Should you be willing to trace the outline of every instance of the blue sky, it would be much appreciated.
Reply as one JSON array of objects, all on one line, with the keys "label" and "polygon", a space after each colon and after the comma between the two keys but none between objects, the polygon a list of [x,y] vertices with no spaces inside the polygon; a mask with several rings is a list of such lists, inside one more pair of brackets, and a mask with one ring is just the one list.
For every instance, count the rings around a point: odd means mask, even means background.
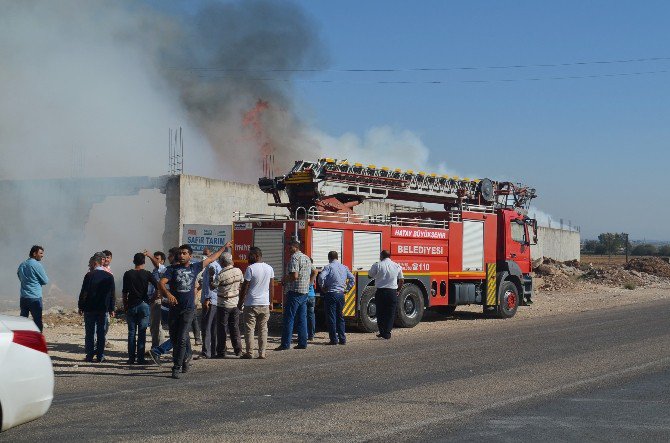
[{"label": "blue sky", "polygon": [[[548,68],[463,70],[421,73],[414,72],[365,74],[322,72],[316,77],[347,82],[328,84],[298,83],[302,99],[310,105],[317,126],[334,133],[349,131],[361,132],[371,125],[392,125],[419,134],[436,162],[443,161],[453,170],[521,180],[538,188],[537,206],[554,216],[581,226],[585,237],[605,231],[629,231],[633,237],[670,240],[670,229],[664,221],[670,216],[666,192],[670,137],[670,73],[580,79],[477,83],[457,83],[461,80],[497,80],[602,75],[670,70],[670,60],[629,63],[595,64]],[[301,1],[306,11],[319,23],[332,68],[361,68],[472,67],[549,64],[670,57],[668,20],[670,16],[670,2],[574,2],[420,1]],[[446,84],[367,84],[345,83],[358,80],[454,81]]]},{"label": "blue sky", "polygon": [[[463,174],[518,180],[538,188],[537,208],[581,227],[585,238],[609,231],[630,232],[631,238],[670,240],[668,197],[665,192],[669,160],[670,72],[670,59],[619,63],[590,63],[566,66],[490,69],[485,67],[627,60],[670,57],[670,3],[657,1],[574,1],[552,2],[526,1],[331,1],[303,0],[298,2],[318,28],[330,63],[324,71],[302,77],[295,82],[301,117],[327,134],[363,134],[370,128],[384,126],[417,134],[429,150],[431,161]],[[397,69],[401,72],[338,72],[343,69]],[[412,68],[455,68],[478,67],[482,68],[419,72]],[[407,84],[387,84],[379,81],[407,81]],[[594,78],[551,80],[570,76]]]}]

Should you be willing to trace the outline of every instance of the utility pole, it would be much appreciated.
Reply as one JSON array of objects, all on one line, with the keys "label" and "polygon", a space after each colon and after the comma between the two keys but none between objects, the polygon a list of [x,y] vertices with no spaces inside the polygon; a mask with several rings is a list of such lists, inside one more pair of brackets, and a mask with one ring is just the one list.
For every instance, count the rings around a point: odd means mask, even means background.
[{"label": "utility pole", "polygon": [[629,260],[629,234],[627,233],[623,233],[623,234],[625,238],[625,260],[627,264]]}]

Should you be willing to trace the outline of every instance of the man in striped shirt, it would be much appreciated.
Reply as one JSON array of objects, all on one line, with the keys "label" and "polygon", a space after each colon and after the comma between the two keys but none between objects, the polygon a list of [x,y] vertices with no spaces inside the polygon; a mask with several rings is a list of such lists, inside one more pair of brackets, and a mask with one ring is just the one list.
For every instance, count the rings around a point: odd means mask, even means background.
[{"label": "man in striped shirt", "polygon": [[220,258],[222,268],[212,284],[212,289],[216,288],[218,300],[217,308],[217,337],[216,358],[226,358],[226,344],[228,334],[236,357],[241,354],[241,339],[239,325],[240,310],[238,308],[240,286],[243,279],[243,274],[241,270],[233,265],[233,257],[229,252],[225,252]]},{"label": "man in striped shirt", "polygon": [[307,324],[306,305],[310,282],[314,280],[317,272],[310,259],[300,251],[300,241],[294,240],[289,243],[289,250],[292,254],[287,266],[287,270],[284,282],[286,293],[284,299],[283,325],[281,345],[274,350],[277,351],[285,350],[290,348],[294,325],[297,329],[298,337],[298,344],[294,349],[306,349],[307,345]]}]

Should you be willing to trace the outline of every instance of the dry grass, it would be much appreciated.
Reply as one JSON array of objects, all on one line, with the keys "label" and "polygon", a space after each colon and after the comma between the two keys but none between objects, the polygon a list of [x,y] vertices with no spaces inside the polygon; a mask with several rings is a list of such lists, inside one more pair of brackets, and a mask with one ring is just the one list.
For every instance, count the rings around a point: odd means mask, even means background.
[{"label": "dry grass", "polygon": [[[610,258],[606,255],[593,255],[581,254],[581,263],[591,263],[595,266],[603,267],[610,266],[623,266],[626,262],[624,255],[612,255]],[[629,259],[633,257],[630,255]]]}]

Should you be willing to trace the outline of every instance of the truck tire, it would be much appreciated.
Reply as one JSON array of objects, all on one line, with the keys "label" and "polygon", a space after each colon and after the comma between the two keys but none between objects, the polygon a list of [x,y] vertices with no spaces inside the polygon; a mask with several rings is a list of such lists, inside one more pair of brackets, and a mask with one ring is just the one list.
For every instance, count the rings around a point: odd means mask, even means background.
[{"label": "truck tire", "polygon": [[510,281],[503,281],[500,285],[498,291],[498,304],[495,313],[496,317],[501,318],[510,318],[515,315],[519,304],[519,291],[515,284]]},{"label": "truck tire", "polygon": [[409,283],[402,286],[401,290],[398,295],[398,302],[395,322],[394,323],[396,327],[411,328],[417,325],[422,319],[424,312],[424,301],[423,294],[417,285]]},{"label": "truck tire", "polygon": [[364,290],[359,301],[358,323],[357,324],[358,328],[364,332],[377,332],[378,330],[376,311],[375,295],[376,289],[374,286],[367,286]]}]

